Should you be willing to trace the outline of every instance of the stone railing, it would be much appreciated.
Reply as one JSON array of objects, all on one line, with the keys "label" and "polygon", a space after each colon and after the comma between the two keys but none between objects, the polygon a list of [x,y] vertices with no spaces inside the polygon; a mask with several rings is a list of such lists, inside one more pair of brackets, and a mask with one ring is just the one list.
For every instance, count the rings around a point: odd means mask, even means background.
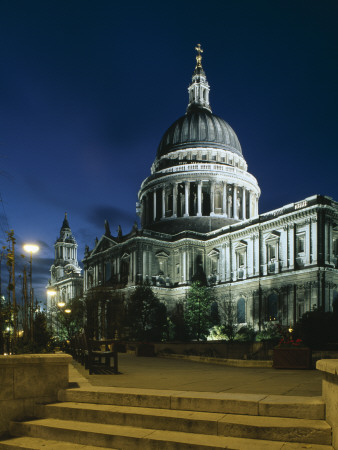
[{"label": "stone railing", "polygon": [[323,376],[322,381],[322,396],[324,401],[326,405],[326,420],[332,428],[332,445],[334,449],[338,449],[338,359],[324,359],[317,361],[316,366],[317,370],[321,371]]},{"label": "stone railing", "polygon": [[32,417],[35,413],[35,404],[45,402],[52,402],[57,400],[58,390],[67,388],[69,381],[69,364],[72,358],[68,355],[60,354],[48,354],[44,355],[36,354],[30,354],[28,355],[20,355],[0,356],[0,436],[4,435],[8,432],[10,420],[20,420],[26,417]]}]

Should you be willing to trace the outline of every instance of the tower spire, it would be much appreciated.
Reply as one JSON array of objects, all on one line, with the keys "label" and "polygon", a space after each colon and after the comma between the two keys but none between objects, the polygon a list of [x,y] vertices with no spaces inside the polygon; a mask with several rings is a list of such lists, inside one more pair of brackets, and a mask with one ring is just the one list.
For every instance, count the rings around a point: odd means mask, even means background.
[{"label": "tower spire", "polygon": [[211,112],[211,108],[209,102],[209,96],[210,88],[204,71],[202,65],[202,58],[201,53],[203,53],[203,49],[201,48],[201,44],[197,44],[195,48],[197,52],[196,59],[196,66],[192,78],[192,83],[188,86],[189,98],[189,102],[187,110],[187,113],[192,112],[193,109],[198,108],[202,108],[207,110]]},{"label": "tower spire", "polygon": [[196,68],[194,69],[201,68],[202,68],[202,63],[201,65],[202,58],[201,53],[203,53],[203,49],[202,49],[200,44],[196,44],[198,45],[195,48],[195,50],[199,53],[196,56],[196,62],[197,60]]}]

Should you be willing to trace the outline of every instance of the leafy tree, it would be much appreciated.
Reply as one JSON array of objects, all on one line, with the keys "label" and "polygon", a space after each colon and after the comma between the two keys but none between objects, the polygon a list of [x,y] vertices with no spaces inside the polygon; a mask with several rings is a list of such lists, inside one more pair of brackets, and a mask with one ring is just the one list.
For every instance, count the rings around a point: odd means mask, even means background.
[{"label": "leafy tree", "polygon": [[189,336],[191,340],[205,340],[209,334],[209,330],[212,325],[211,316],[211,306],[213,299],[213,289],[205,285],[200,281],[194,281],[192,284],[187,294],[184,315],[185,322],[187,326]]},{"label": "leafy tree", "polygon": [[127,324],[130,330],[130,337],[135,340],[142,341],[158,341],[162,340],[165,334],[167,325],[167,314],[165,305],[161,303],[152,290],[148,283],[143,283],[145,284],[138,285],[130,297],[127,308]]},{"label": "leafy tree", "polygon": [[13,351],[15,354],[30,353],[45,353],[51,351],[53,346],[52,343],[52,333],[48,330],[47,319],[45,312],[41,311],[37,311],[34,315],[33,324],[33,339],[32,341],[26,336],[17,339],[13,344]]}]

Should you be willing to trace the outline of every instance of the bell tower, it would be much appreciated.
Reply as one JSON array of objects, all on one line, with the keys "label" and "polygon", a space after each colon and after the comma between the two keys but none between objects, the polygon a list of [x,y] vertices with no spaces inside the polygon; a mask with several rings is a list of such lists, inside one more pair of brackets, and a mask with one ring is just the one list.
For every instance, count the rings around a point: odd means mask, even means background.
[{"label": "bell tower", "polygon": [[55,251],[54,262],[50,268],[51,276],[47,286],[47,308],[54,306],[61,302],[65,304],[75,297],[81,295],[83,288],[83,278],[81,274],[81,270],[77,258],[77,243],[72,233],[67,216],[66,212],[60,231],[60,234],[55,243],[54,246]]}]

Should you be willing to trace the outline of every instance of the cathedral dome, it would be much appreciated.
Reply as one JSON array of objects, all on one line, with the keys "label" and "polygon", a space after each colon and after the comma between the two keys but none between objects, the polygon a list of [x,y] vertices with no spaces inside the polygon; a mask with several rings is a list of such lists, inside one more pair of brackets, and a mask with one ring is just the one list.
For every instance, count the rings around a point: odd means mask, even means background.
[{"label": "cathedral dome", "polygon": [[169,153],[186,148],[203,147],[208,147],[231,151],[236,154],[242,156],[241,146],[236,134],[229,124],[219,117],[213,114],[207,109],[202,107],[194,106],[189,109],[187,113],[172,124],[165,133],[159,145],[157,152],[157,160]]}]

